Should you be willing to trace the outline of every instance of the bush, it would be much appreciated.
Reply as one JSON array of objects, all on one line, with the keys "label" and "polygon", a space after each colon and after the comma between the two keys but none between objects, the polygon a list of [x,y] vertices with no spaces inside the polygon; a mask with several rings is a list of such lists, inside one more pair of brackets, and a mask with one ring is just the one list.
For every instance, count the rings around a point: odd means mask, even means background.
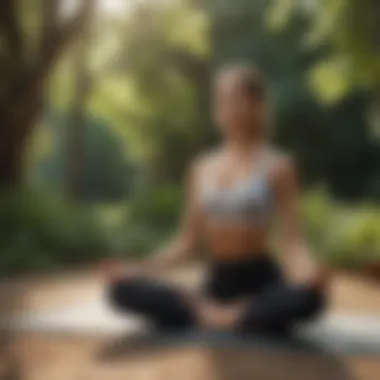
[{"label": "bush", "polygon": [[125,251],[137,255],[142,255],[150,252],[170,238],[177,223],[180,210],[182,205],[183,193],[181,188],[167,185],[152,189],[145,193],[141,192],[131,201],[129,209],[123,224],[125,229],[124,242]]},{"label": "bush", "polygon": [[[134,185],[136,169],[135,164],[131,159],[124,142],[106,123],[90,117],[85,120],[86,126],[86,136],[83,154],[83,175],[80,196],[82,200],[96,202],[106,201],[111,202],[120,201],[131,193]],[[59,114],[52,110],[46,124],[42,125],[39,132],[43,137],[50,136],[53,146],[49,153],[37,159],[31,167],[32,173],[39,183],[51,187],[61,188],[65,180],[65,171],[68,151],[66,144],[69,119],[63,115]]]},{"label": "bush", "polygon": [[380,231],[379,227],[380,223],[380,211],[373,208],[362,206],[356,210],[346,213],[345,218],[345,223],[342,224],[344,228],[341,228],[340,240],[341,242],[339,249],[335,253],[336,258],[347,266],[359,266],[368,263],[376,262],[380,264]]},{"label": "bush", "polygon": [[[370,205],[343,205],[333,200],[323,188],[319,188],[305,194],[301,200],[301,208],[306,234],[313,249],[321,262],[343,267],[359,266],[372,261],[380,261],[380,209]],[[165,186],[153,189],[147,194],[140,193],[130,206],[129,212],[123,224],[125,232],[123,236],[123,243],[124,251],[130,254],[142,255],[152,251],[167,240],[173,232],[177,222],[182,203],[183,195],[181,188]]]},{"label": "bush", "polygon": [[148,226],[160,228],[161,227],[172,227],[176,221],[181,207],[182,197],[182,192],[180,188],[167,185],[148,190],[149,191],[139,193],[131,203],[130,212],[128,216],[128,222],[134,224],[141,224]]},{"label": "bush", "polygon": [[361,265],[372,262],[380,262],[380,209],[372,205],[342,205],[335,202],[322,190],[317,190],[307,195],[303,200],[302,207],[307,234],[312,244],[316,249],[322,261],[328,262],[335,265],[347,267],[361,266]]},{"label": "bush", "polygon": [[98,258],[110,249],[111,238],[92,208],[87,206],[81,206],[70,204],[61,199],[30,191],[22,191],[9,194],[3,193],[0,199],[0,248],[2,253],[0,257],[0,272],[12,272],[30,269],[37,269],[88,262]]},{"label": "bush", "polygon": [[336,214],[334,212],[334,207],[332,201],[323,189],[317,189],[303,197],[301,206],[302,214],[306,232],[311,243],[319,250],[323,251],[327,249],[328,232],[335,223]]},{"label": "bush", "polygon": [[[168,240],[174,232],[182,204],[183,194],[181,187],[163,186],[144,192],[140,191],[134,199],[123,204],[101,206],[75,205],[57,197],[31,191],[21,191],[10,194],[3,193],[0,197],[0,273],[12,273],[29,270],[44,269],[87,263],[105,257],[118,255],[127,256],[141,256],[151,252]],[[362,205],[350,206],[339,204],[330,198],[325,191],[319,189],[306,194],[302,199],[302,208],[305,230],[311,244],[321,261],[335,265],[347,267],[360,266],[366,263],[380,260],[380,209],[370,205]]]}]

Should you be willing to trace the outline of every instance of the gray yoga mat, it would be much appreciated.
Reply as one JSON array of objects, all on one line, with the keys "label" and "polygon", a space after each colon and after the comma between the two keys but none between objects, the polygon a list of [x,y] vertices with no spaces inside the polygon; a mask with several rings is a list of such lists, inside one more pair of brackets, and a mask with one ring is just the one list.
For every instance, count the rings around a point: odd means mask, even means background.
[{"label": "gray yoga mat", "polygon": [[148,341],[152,344],[167,345],[178,345],[199,344],[203,346],[256,347],[278,347],[282,349],[303,350],[316,350],[343,355],[355,354],[362,355],[380,355],[380,316],[372,315],[340,315],[328,314],[312,324],[303,326],[292,337],[276,338],[265,336],[238,336],[232,333],[207,331],[197,332],[190,332],[183,334],[159,335],[149,332],[147,324],[136,318],[130,317],[126,318],[114,313],[98,300],[86,300],[89,302],[57,310],[19,314],[0,320],[0,328],[3,330],[19,332],[33,332],[68,335],[79,337],[96,337],[119,338],[123,336],[123,340],[128,341],[128,337],[139,337]]},{"label": "gray yoga mat", "polygon": [[[352,330],[347,326],[346,332],[339,328],[332,332],[326,324],[320,322],[296,332],[294,334],[285,336],[273,336],[261,334],[257,334],[243,335],[232,332],[218,331],[191,331],[178,333],[140,333],[140,335],[135,335],[133,340],[138,346],[153,347],[181,347],[196,346],[214,348],[241,349],[261,349],[284,351],[290,351],[296,353],[324,354],[336,356],[358,355],[361,356],[380,356],[380,336],[369,338],[364,334],[362,336],[358,331]],[[124,336],[117,342],[128,349],[129,340],[128,336]]]}]

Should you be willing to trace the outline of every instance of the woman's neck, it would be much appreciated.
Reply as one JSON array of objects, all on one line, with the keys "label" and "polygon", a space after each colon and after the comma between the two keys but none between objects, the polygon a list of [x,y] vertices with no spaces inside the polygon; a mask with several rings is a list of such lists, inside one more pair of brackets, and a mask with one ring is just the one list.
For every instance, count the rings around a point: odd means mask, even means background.
[{"label": "woman's neck", "polygon": [[261,150],[265,145],[265,141],[261,139],[238,138],[228,140],[225,144],[226,151],[231,154],[234,155],[238,154],[239,155],[252,154],[253,152]]}]

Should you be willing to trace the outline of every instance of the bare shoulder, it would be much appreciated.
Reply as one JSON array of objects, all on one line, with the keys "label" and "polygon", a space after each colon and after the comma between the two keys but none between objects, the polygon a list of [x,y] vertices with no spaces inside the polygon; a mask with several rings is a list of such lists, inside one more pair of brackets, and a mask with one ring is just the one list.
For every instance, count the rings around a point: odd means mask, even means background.
[{"label": "bare shoulder", "polygon": [[296,161],[294,157],[291,153],[285,151],[274,149],[270,149],[269,155],[271,163],[270,168],[274,178],[287,178],[294,177],[296,170],[297,164],[296,166]]},{"label": "bare shoulder", "polygon": [[220,151],[217,149],[213,149],[213,150],[197,155],[193,160],[191,164],[191,171],[193,175],[197,177],[207,175],[215,169],[218,164],[220,156]]}]

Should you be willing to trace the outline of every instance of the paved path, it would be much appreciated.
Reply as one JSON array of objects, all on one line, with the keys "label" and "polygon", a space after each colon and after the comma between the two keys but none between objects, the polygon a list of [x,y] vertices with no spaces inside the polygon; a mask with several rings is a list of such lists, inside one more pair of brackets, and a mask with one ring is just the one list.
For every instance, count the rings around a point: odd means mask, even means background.
[{"label": "paved path", "polygon": [[[97,298],[104,288],[104,284],[92,272],[44,276],[31,276],[26,278],[0,281],[0,316],[10,314],[14,312],[30,312],[38,310],[50,310],[62,307],[70,307],[88,298]],[[345,275],[339,275],[332,285],[331,306],[334,311],[346,314],[380,314],[380,283],[376,283],[357,277]],[[189,288],[198,288],[203,272],[196,266],[181,269],[169,275],[164,279]]]},{"label": "paved path", "polygon": [[[63,380],[132,379],[153,380],[157,379],[238,380],[248,378],[236,376],[236,370],[242,369],[248,373],[255,372],[255,380],[268,379],[269,370],[273,367],[273,379],[290,380],[304,379],[313,374],[319,373],[325,364],[308,357],[287,357],[275,353],[263,358],[260,354],[230,353],[226,359],[223,353],[208,352],[204,349],[164,351],[142,356],[124,357],[119,361],[110,363],[99,361],[96,357],[99,347],[99,340],[88,339],[79,335],[65,336],[38,333],[37,329],[61,326],[63,330],[87,331],[85,335],[89,337],[94,333],[98,334],[101,329],[105,332],[133,331],[141,327],[140,322],[133,318],[121,319],[104,306],[102,294],[104,286],[92,273],[45,278],[32,278],[4,282],[0,284],[1,297],[0,314],[2,321],[20,327],[18,334],[8,336],[7,344],[2,344],[0,351],[0,378],[10,378],[20,380]],[[325,333],[334,330],[358,334],[366,340],[377,339],[379,329],[377,316],[380,315],[380,287],[364,280],[341,275],[334,284],[333,291],[331,312],[334,317],[329,319]],[[351,377],[327,376],[321,378],[339,380],[377,380],[380,369],[378,358],[361,356],[347,356],[340,363],[349,373]],[[197,268],[189,268],[170,276],[170,280],[186,286],[196,287],[201,274]],[[304,368],[302,372],[300,362]]]},{"label": "paved path", "polygon": [[[0,327],[17,331],[45,331],[81,335],[113,335],[133,333],[146,327],[145,322],[132,316],[122,316],[114,312],[108,307],[104,293],[105,287],[93,274],[73,276],[64,280],[52,280],[40,283],[35,287],[28,285],[29,292],[15,310],[4,314],[0,319]],[[377,304],[380,293],[378,288],[362,280],[341,278],[334,284],[332,307],[328,314],[322,319],[318,325],[319,330],[326,334],[335,332],[345,336],[363,340],[379,342],[380,350],[380,309]],[[183,270],[168,276],[168,280],[188,288],[197,286],[201,275],[200,270],[195,267]],[[364,304],[371,301],[371,297],[376,297],[376,303]],[[356,302],[357,308],[353,307]]]}]

